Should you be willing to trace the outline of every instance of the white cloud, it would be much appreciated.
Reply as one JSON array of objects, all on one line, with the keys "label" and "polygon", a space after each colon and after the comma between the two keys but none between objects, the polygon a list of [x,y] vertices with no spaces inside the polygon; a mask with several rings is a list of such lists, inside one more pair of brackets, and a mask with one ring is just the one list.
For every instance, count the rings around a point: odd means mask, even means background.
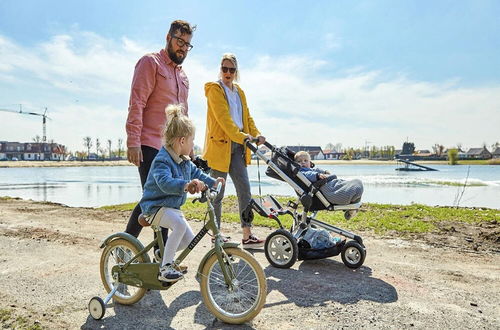
[{"label": "white cloud", "polygon": [[[500,84],[478,87],[463,87],[457,79],[438,83],[410,80],[404,76],[388,77],[384,72],[367,71],[360,67],[346,69],[343,75],[325,76],[323,69],[331,65],[328,61],[292,55],[280,57],[259,54],[253,66],[242,64],[242,86],[246,93],[251,112],[259,128],[271,143],[282,144],[324,145],[329,142],[341,143],[345,146],[363,146],[367,140],[376,145],[393,145],[398,148],[407,137],[420,149],[439,143],[450,146],[460,142],[465,146],[479,146],[484,142],[490,144],[499,140],[500,114]],[[42,104],[49,106],[49,113],[53,120],[48,122],[49,139],[65,144],[72,150],[83,150],[82,140],[84,136],[98,137],[102,140],[123,138],[130,84],[135,63],[143,54],[160,49],[163,45],[145,45],[125,37],[120,40],[109,40],[93,33],[82,32],[69,35],[59,35],[33,47],[24,47],[0,35],[0,51],[2,58],[0,65],[0,92],[7,103],[21,103],[34,106]],[[206,103],[203,87],[205,82],[217,79],[218,67],[209,67],[201,55],[192,54],[186,61],[184,67],[190,79],[190,115],[198,128],[196,143],[203,146],[205,124]],[[41,123],[35,118],[27,118],[14,114],[0,113],[0,122],[1,140],[13,140],[26,141],[41,133]]]}]

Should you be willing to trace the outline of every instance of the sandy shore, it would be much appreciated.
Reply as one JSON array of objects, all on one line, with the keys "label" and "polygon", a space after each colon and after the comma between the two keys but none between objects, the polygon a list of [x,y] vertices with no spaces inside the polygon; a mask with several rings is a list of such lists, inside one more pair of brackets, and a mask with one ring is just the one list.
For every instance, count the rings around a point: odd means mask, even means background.
[{"label": "sandy shore", "polygon": [[[134,166],[126,160],[121,160],[119,161],[4,161],[0,162],[0,168],[32,167],[70,167],[93,166]],[[344,160],[315,160],[314,164],[335,165],[397,165],[396,161],[392,160],[388,161],[368,160],[365,159],[361,160],[354,160],[350,161]],[[427,163],[440,164],[446,164],[446,162],[417,162],[423,164]],[[257,165],[257,161],[253,159],[251,165]],[[259,165],[266,166],[261,160]]]},{"label": "sandy shore", "polygon": [[71,167],[94,166],[134,166],[126,160],[119,160],[117,161],[4,161],[0,162],[0,168],[6,168],[29,167]]}]

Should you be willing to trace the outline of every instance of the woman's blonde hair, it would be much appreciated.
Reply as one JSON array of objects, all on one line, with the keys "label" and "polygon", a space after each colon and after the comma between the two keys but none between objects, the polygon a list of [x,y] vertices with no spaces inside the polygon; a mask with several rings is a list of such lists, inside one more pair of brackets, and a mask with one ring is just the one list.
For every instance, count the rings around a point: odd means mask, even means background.
[{"label": "woman's blonde hair", "polygon": [[[225,53],[222,55],[221,64],[221,68],[225,60],[229,60],[234,66],[236,68],[235,77],[234,81],[239,81],[240,76],[237,62],[236,55],[232,53]],[[219,72],[219,78],[222,78],[221,69]]]},{"label": "woman's blonde hair", "polygon": [[295,160],[297,161],[299,158],[305,158],[310,161],[311,159],[309,153],[305,151],[299,151],[295,154],[294,159]]},{"label": "woman's blonde hair", "polygon": [[195,132],[195,127],[193,123],[184,113],[184,107],[179,104],[171,104],[165,110],[167,119],[165,127],[163,131],[164,143],[167,147],[172,147],[175,140],[175,138],[182,137],[194,136]]}]

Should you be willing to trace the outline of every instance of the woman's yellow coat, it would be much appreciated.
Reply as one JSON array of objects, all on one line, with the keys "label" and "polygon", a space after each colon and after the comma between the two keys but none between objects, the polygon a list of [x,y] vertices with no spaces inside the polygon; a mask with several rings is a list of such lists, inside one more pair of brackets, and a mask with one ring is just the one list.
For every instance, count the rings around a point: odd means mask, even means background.
[{"label": "woman's yellow coat", "polygon": [[[256,127],[253,118],[250,116],[244,92],[237,84],[234,84],[238,90],[242,105],[243,116],[243,131],[240,131],[239,127],[235,124],[230,114],[229,107],[223,88],[218,82],[209,82],[205,84],[205,94],[207,98],[207,116],[206,131],[203,157],[211,168],[223,172],[229,172],[229,167],[231,159],[231,140],[242,145],[247,133],[255,137],[261,134]],[[249,164],[251,159],[251,152],[247,148],[246,155],[246,163]]]}]

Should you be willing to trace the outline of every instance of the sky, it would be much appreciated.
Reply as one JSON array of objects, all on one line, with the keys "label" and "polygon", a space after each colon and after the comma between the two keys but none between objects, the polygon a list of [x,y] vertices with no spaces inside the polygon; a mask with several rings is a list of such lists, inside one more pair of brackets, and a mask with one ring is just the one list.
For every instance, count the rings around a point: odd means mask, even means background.
[{"label": "sky", "polygon": [[[452,147],[460,144],[464,149],[492,145],[500,139],[500,1],[425,1],[419,0],[341,1],[158,1],[98,0],[74,1],[0,0],[0,109],[23,110],[43,113],[47,107],[47,139],[67,146],[70,151],[85,151],[83,138],[89,136],[106,144],[109,139],[115,149],[119,138],[126,140],[125,126],[133,69],[138,59],[148,52],[156,52],[165,47],[165,37],[171,22],[176,19],[183,19],[197,25],[192,41],[194,47],[182,66],[190,79],[189,112],[197,128],[195,144],[203,146],[206,120],[206,100],[203,87],[206,82],[217,80],[221,55],[226,52],[236,53],[241,75],[240,84],[246,94],[249,108],[258,128],[270,143],[277,145],[313,145],[340,144],[344,147],[394,146],[399,150],[405,141],[414,142],[416,149],[429,149],[436,144]],[[42,117],[0,112],[0,141],[30,142],[37,135],[42,135]]]}]

